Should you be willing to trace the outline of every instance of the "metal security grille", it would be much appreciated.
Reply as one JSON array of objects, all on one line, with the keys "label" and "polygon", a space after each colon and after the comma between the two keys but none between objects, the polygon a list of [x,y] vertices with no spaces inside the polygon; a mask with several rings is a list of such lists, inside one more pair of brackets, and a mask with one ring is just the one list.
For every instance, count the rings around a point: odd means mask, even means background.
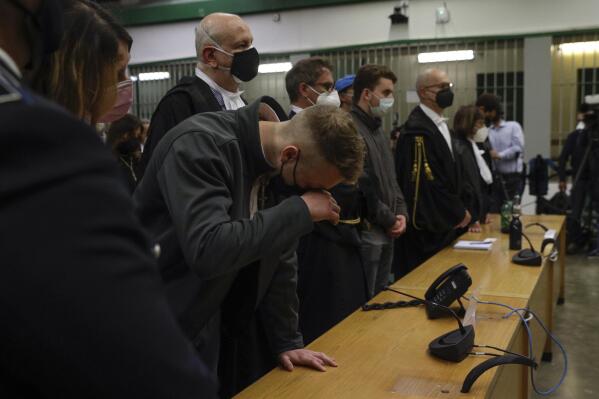
[{"label": "metal security grille", "polygon": [[[552,50],[552,110],[551,133],[551,157],[558,157],[561,150],[569,133],[574,130],[576,123],[576,115],[578,107],[584,99],[585,94],[599,94],[599,46],[595,42],[599,41],[599,32],[576,34],[558,36],[554,36]],[[578,43],[573,48],[572,43]]]},{"label": "metal security grille", "polygon": [[[509,115],[522,122],[523,39],[480,40],[479,38],[466,41],[431,41],[403,43],[366,47],[314,52],[310,55],[322,56],[333,64],[335,78],[354,73],[364,64],[372,63],[388,65],[399,78],[396,86],[394,110],[384,120],[384,128],[390,130],[393,117],[396,112],[402,124],[418,101],[414,87],[417,76],[427,68],[435,67],[445,70],[454,84],[455,97],[454,106],[447,110],[446,116],[452,118],[459,106],[474,103],[478,95],[483,91],[497,92],[504,102],[504,109],[509,111]],[[131,66],[132,76],[142,73],[162,71],[170,73],[170,78],[158,81],[137,81],[134,111],[143,118],[149,118],[161,97],[182,76],[192,74],[195,67],[195,60],[184,60],[147,65]],[[275,98],[285,107],[289,105],[284,80],[285,73],[261,74],[250,82],[243,85],[244,96],[249,102],[262,95],[269,95]],[[474,50],[474,60],[419,64],[418,53],[454,51],[457,50]],[[289,56],[262,56],[260,62],[265,63],[289,61]],[[479,76],[485,76],[481,84]]]},{"label": "metal security grille", "polygon": [[501,73],[483,73],[477,74],[477,97],[484,93],[493,93],[502,99],[504,115],[505,120],[514,120],[523,125],[524,72],[505,72]]},{"label": "metal security grille", "polygon": [[[140,118],[149,120],[162,97],[170,89],[184,76],[194,76],[196,65],[196,59],[185,59],[181,60],[130,66],[130,73],[134,80],[134,102],[132,108],[133,112]],[[250,101],[262,95],[267,94],[274,97],[283,104],[289,104],[284,87],[284,73],[278,73],[276,77],[261,75],[252,81],[243,85],[243,89],[247,91],[244,97]],[[271,63],[283,61],[288,61],[288,57],[267,57],[261,57],[262,63]],[[158,79],[145,80],[147,75],[153,73],[162,73]]]},{"label": "metal security grille", "polygon": [[[489,83],[499,81],[499,77],[507,73],[522,72],[522,61],[523,43],[522,39],[484,41],[483,40],[428,42],[400,44],[357,50],[319,53],[330,60],[336,68],[337,76],[356,72],[360,65],[371,63],[388,65],[398,77],[396,88],[394,110],[398,115],[400,123],[404,122],[418,101],[415,89],[415,82],[419,74],[428,68],[434,67],[446,71],[454,84],[455,97],[453,106],[448,109],[445,116],[451,119],[460,106],[474,103],[480,91],[495,91],[496,85]],[[460,50],[474,50],[474,59],[469,61],[457,61],[421,64],[418,61],[418,54],[422,53],[456,51]],[[384,119],[384,128],[390,129],[393,116],[391,115]],[[477,78],[481,73],[490,78],[481,86]],[[512,86],[504,86],[505,94],[516,89]],[[511,94],[502,96],[504,101],[511,98]],[[521,102],[515,101],[514,107],[521,107]]]},{"label": "metal security grille", "polygon": [[[130,74],[135,79],[134,86],[134,103],[132,109],[138,117],[145,119],[150,119],[152,114],[158,103],[165,93],[171,88],[184,76],[192,75],[195,67],[195,62],[192,58],[188,60],[170,61],[152,64],[139,65],[130,67]],[[168,78],[155,79],[151,80],[140,80],[143,74],[154,73],[156,72],[168,72]]]}]

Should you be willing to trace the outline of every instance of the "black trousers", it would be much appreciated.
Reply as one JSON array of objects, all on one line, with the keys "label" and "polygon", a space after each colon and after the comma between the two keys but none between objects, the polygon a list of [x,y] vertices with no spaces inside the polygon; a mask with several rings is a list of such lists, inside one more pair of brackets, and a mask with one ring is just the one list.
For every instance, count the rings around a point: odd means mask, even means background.
[{"label": "black trousers", "polygon": [[580,245],[585,245],[586,238],[583,232],[582,221],[583,211],[587,202],[587,200],[590,196],[590,182],[587,180],[580,179],[573,187],[571,191],[571,211],[567,218],[567,239],[569,243],[573,242]]}]

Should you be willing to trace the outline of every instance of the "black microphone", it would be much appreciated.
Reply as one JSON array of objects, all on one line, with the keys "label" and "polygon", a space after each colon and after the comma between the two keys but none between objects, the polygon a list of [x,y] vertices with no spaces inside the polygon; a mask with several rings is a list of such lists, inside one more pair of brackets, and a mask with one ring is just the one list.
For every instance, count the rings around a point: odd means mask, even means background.
[{"label": "black microphone", "polygon": [[460,362],[469,355],[474,345],[475,333],[472,325],[464,326],[457,314],[451,308],[429,300],[419,298],[414,296],[394,289],[387,286],[385,289],[417,300],[429,305],[437,307],[451,314],[458,323],[459,328],[451,331],[436,338],[429,343],[429,353],[434,356],[442,359],[454,362]]},{"label": "black microphone", "polygon": [[523,249],[516,253],[512,258],[512,262],[516,264],[528,266],[541,266],[542,262],[542,255],[534,249],[534,247],[531,241],[524,232],[521,232],[522,236],[526,239],[531,249]]}]

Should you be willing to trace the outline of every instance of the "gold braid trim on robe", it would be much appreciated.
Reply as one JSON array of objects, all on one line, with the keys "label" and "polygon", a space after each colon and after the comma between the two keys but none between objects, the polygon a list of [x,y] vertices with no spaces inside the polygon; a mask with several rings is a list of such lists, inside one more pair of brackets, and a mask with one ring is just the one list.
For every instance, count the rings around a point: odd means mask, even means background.
[{"label": "gold braid trim on robe", "polygon": [[361,218],[359,217],[355,219],[341,219],[340,218],[339,223],[352,225],[356,225],[361,223]]},{"label": "gold braid trim on robe", "polygon": [[412,215],[412,221],[413,227],[417,230],[421,230],[423,229],[416,224],[416,214],[419,196],[420,184],[420,178],[422,165],[424,164],[424,173],[427,180],[430,181],[434,180],[434,177],[428,161],[424,145],[424,141],[422,136],[417,136],[414,140],[414,160],[412,168],[412,182],[415,182],[415,191]]}]

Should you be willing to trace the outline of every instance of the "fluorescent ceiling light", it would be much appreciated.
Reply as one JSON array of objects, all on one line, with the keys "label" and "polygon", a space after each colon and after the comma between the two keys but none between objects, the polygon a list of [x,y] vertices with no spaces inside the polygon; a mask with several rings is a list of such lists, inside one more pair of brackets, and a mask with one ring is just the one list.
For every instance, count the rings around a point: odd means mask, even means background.
[{"label": "fluorescent ceiling light", "polygon": [[285,72],[289,71],[292,67],[292,66],[291,62],[284,62],[280,63],[260,64],[258,70],[259,73],[272,73]]},{"label": "fluorescent ceiling light", "polygon": [[137,77],[140,81],[145,81],[162,80],[169,79],[170,77],[170,73],[165,71],[163,72],[157,72],[139,73]]},{"label": "fluorescent ceiling light", "polygon": [[457,51],[434,52],[426,53],[418,53],[418,63],[433,63],[455,61],[459,61],[474,60],[474,50],[459,50]]},{"label": "fluorescent ceiling light", "polygon": [[565,53],[573,53],[592,52],[599,51],[599,41],[589,41],[585,42],[578,42],[564,43],[559,45],[559,50]]},{"label": "fluorescent ceiling light", "polygon": [[584,98],[584,102],[590,105],[592,105],[599,104],[599,95],[597,94],[593,95],[586,95]]}]

